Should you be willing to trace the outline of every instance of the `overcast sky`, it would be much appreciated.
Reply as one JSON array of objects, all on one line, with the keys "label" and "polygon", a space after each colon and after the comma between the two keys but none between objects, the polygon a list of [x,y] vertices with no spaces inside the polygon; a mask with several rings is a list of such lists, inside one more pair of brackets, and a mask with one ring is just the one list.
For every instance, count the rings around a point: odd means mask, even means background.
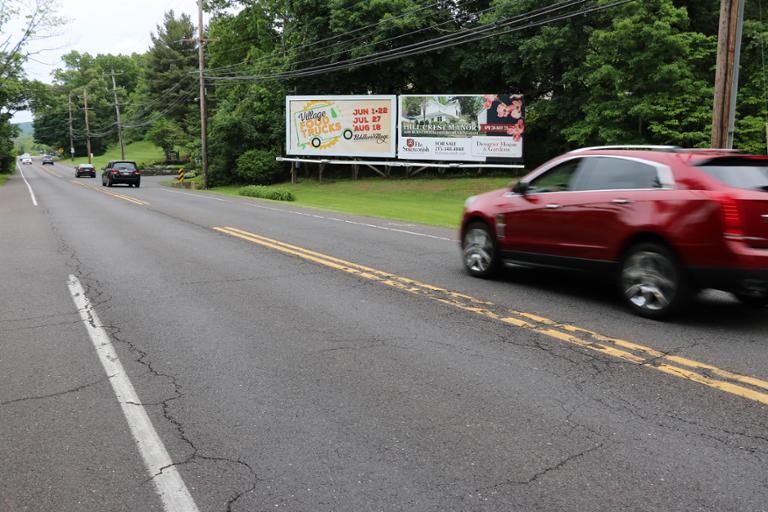
[{"label": "overcast sky", "polygon": [[[73,50],[95,54],[126,54],[146,52],[151,42],[150,35],[161,21],[164,13],[172,8],[177,13],[188,13],[197,25],[197,0],[58,0],[60,15],[68,19],[68,23],[60,29],[61,36],[36,42],[29,46],[30,51],[45,48],[58,48],[34,56],[35,61],[28,62],[25,67],[28,78],[50,82],[53,70],[62,66],[61,56]],[[31,121],[31,112],[20,112],[14,117],[13,122],[22,122]]]}]

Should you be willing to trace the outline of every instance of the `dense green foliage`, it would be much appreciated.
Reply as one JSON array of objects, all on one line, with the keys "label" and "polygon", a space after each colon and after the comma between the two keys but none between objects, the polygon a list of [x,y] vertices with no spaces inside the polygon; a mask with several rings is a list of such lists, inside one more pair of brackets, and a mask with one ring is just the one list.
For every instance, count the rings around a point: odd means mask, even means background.
[{"label": "dense green foliage", "polygon": [[[530,19],[530,13],[561,8],[552,0],[207,0],[211,17],[207,32],[210,178],[212,183],[273,183],[287,174],[273,159],[284,152],[284,101],[287,94],[508,93],[524,94],[528,106],[524,158],[529,167],[570,148],[594,144],[670,144],[705,147],[709,142],[720,0],[644,0],[561,20],[524,26],[514,20],[544,21],[554,16],[546,14]],[[78,98],[85,86],[93,90],[93,131],[99,135],[99,152],[115,140],[108,72],[116,69],[130,138],[150,138],[170,156],[175,150],[199,158],[195,28],[189,18],[168,12],[158,27],[148,54],[127,56],[68,54],[52,85],[33,84],[32,99],[38,141],[66,148],[68,137],[63,115],[68,94]],[[768,12],[764,21],[761,3],[747,3],[735,144],[752,152],[765,152],[768,109],[768,75],[765,71],[764,47],[768,41]],[[488,26],[486,39],[357,67],[342,66],[332,71],[304,76],[275,76],[362,57],[407,45],[420,49],[426,40]],[[75,119],[78,152],[82,153],[82,109]],[[594,5],[610,4],[612,0],[578,2],[563,13]],[[225,80],[245,76],[246,80]]]},{"label": "dense green foliage", "polygon": [[56,70],[52,85],[36,81],[30,85],[28,93],[30,106],[34,114],[35,139],[68,154],[70,98],[71,105],[75,155],[86,155],[85,92],[88,96],[88,115],[92,152],[96,155],[103,154],[107,147],[116,142],[118,136],[111,73],[115,73],[118,103],[122,106],[124,136],[127,141],[144,139],[151,131],[152,137],[168,156],[199,135],[199,121],[196,115],[196,85],[194,73],[197,63],[194,27],[187,15],[177,17],[170,10],[152,38],[152,45],[146,54],[120,55],[93,55],[72,51],[63,57],[64,67]]},{"label": "dense green foliage", "polygon": [[251,197],[282,201],[295,201],[295,197],[293,193],[287,190],[280,188],[273,188],[260,185],[250,185],[239,188],[238,193],[239,195]]},{"label": "dense green foliage", "polygon": [[275,160],[275,155],[273,152],[261,149],[251,149],[241,154],[236,161],[235,174],[239,182],[254,183],[263,185],[272,183],[279,174],[281,169]]}]

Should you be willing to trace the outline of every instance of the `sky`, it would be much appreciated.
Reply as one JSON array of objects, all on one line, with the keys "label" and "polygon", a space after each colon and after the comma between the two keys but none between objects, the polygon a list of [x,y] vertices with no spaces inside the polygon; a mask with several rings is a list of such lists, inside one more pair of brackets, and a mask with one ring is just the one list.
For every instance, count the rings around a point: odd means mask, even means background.
[{"label": "sky", "polygon": [[[25,65],[27,77],[51,83],[51,73],[57,68],[62,66],[61,56],[73,50],[94,54],[130,54],[134,52],[141,53],[147,50],[151,43],[150,34],[155,32],[166,11],[173,9],[177,15],[181,13],[189,14],[196,26],[197,22],[197,0],[58,0],[58,14],[69,21],[59,31],[60,35],[52,38],[34,42],[27,48],[31,51],[52,48],[57,48],[37,55]],[[25,111],[15,114],[12,123],[32,121],[31,112]]]}]

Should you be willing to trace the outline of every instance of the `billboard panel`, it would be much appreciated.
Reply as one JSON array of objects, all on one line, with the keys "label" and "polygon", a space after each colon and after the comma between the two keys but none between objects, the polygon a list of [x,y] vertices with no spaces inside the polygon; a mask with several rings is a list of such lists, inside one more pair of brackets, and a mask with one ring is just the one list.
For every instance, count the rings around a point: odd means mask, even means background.
[{"label": "billboard panel", "polygon": [[518,95],[399,95],[398,143],[398,159],[469,161],[485,162],[489,158],[522,159],[523,134],[525,129],[523,97]]},{"label": "billboard panel", "polygon": [[348,96],[286,96],[286,155],[322,156],[380,157],[394,158],[396,154],[395,132],[396,116],[396,97],[391,95]]}]

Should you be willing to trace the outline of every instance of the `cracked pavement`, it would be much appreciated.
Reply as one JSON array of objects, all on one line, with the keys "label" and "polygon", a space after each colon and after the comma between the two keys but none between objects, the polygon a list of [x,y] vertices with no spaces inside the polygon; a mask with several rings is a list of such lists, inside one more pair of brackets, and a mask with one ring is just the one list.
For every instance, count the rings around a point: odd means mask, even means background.
[{"label": "cracked pavement", "polygon": [[[141,400],[130,405],[145,408],[200,511],[368,511],[563,510],[768,511],[768,411],[765,406],[490,320],[414,295],[216,234],[210,226],[238,226],[256,233],[491,301],[500,307],[526,311],[609,335],[648,344],[661,353],[691,357],[763,379],[768,378],[766,318],[719,296],[702,299],[699,309],[676,324],[659,324],[627,315],[604,288],[569,276],[513,271],[495,283],[469,279],[461,273],[456,243],[250,207],[235,199],[222,203],[164,193],[151,178],[138,189],[120,189],[151,203],[144,208],[29,170],[28,176],[42,207],[32,208],[17,178],[0,189],[0,239],[13,249],[0,251],[0,268],[13,268],[0,283],[0,460],[0,510],[163,510],[148,474],[65,287],[68,273],[79,277]],[[432,235],[455,235],[442,229],[414,227]]]}]

